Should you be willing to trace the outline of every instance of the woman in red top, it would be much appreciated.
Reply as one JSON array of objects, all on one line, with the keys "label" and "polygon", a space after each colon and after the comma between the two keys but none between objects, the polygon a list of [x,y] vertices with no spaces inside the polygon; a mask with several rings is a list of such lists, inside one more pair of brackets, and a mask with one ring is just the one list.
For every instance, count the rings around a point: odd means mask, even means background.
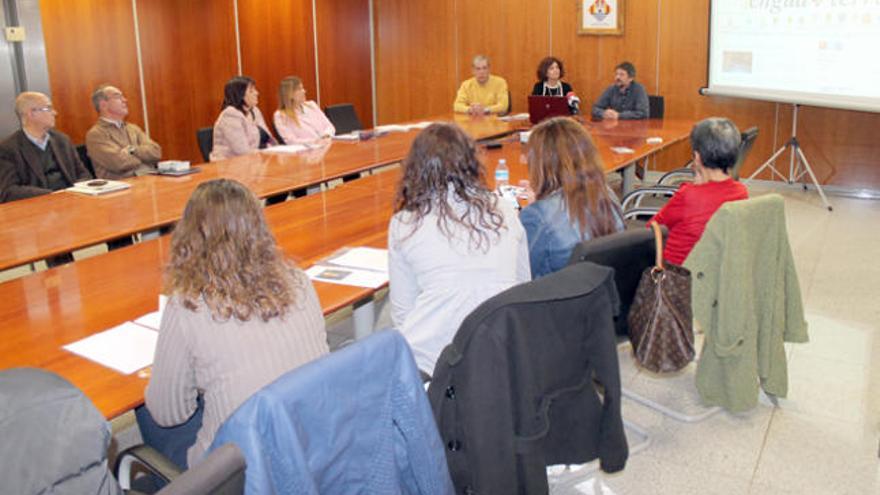
[{"label": "woman in red top", "polygon": [[665,206],[651,220],[667,226],[669,233],[663,255],[667,262],[682,265],[693,247],[700,238],[709,220],[718,208],[727,201],[748,199],[748,192],[745,186],[728,175],[728,169],[734,165],[738,157],[741,140],[740,132],[730,119],[714,117],[703,120],[695,125],[690,136],[694,157],[695,181],[691,184],[684,184]]}]

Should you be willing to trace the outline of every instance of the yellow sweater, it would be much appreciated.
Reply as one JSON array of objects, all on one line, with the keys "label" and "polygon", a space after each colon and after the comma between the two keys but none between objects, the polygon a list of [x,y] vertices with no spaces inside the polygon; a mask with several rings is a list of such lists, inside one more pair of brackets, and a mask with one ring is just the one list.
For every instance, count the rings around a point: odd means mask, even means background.
[{"label": "yellow sweater", "polygon": [[487,108],[489,112],[495,114],[507,112],[509,98],[508,91],[508,87],[506,81],[501,77],[490,75],[488,81],[482,85],[477,82],[475,78],[471,78],[463,82],[458,91],[454,104],[454,111],[458,113],[467,113],[471,104],[480,104]]}]

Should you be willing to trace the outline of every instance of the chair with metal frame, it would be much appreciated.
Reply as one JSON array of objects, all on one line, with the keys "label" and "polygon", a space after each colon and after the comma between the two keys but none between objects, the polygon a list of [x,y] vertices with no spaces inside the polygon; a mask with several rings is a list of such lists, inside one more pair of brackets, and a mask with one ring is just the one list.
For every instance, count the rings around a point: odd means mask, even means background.
[{"label": "chair with metal frame", "polygon": [[[655,185],[636,189],[625,195],[621,203],[626,218],[637,218],[642,219],[649,218],[659,210],[665,202],[676,193],[681,182],[688,182],[693,180],[695,174],[692,160],[684,167],[665,173]],[[741,133],[741,142],[736,161],[729,171],[729,175],[736,180],[739,180],[739,174],[743,164],[748,156],[758,136],[758,127],[752,127]],[[644,205],[644,200],[649,199],[666,198],[660,205]],[[674,185],[668,184],[674,180],[678,182]]]}]

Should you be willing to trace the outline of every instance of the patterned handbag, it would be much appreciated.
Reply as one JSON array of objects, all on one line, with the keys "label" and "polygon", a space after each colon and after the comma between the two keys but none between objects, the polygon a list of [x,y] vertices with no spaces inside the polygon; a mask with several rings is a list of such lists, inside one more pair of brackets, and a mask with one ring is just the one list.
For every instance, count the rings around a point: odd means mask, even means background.
[{"label": "patterned handbag", "polygon": [[692,361],[695,355],[691,300],[691,276],[689,270],[681,266],[666,263],[665,267],[662,257],[663,249],[663,240],[659,225],[655,222],[650,222],[655,235],[656,251],[656,259],[655,266],[647,268],[642,275],[628,317],[629,333],[636,361],[643,367],[654,372],[671,372],[680,370]]}]

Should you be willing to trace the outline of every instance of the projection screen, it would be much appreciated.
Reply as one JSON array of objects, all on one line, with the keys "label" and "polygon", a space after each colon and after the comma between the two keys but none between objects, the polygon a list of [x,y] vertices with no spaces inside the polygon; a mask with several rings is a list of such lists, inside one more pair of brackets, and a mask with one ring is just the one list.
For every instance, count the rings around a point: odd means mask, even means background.
[{"label": "projection screen", "polygon": [[700,91],[704,94],[726,96],[874,112],[880,111],[880,0],[711,0],[708,87]]}]

